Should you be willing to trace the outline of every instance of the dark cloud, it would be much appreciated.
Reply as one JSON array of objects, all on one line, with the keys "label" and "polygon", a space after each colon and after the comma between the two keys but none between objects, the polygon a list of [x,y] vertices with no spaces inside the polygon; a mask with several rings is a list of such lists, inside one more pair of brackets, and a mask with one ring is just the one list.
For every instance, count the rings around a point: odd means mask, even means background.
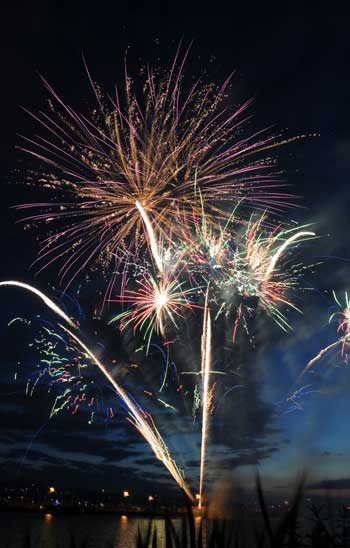
[{"label": "dark cloud", "polygon": [[328,480],[324,480],[314,483],[310,484],[307,486],[309,489],[318,490],[328,490],[335,489],[339,490],[350,489],[350,478],[339,478],[341,479]]}]

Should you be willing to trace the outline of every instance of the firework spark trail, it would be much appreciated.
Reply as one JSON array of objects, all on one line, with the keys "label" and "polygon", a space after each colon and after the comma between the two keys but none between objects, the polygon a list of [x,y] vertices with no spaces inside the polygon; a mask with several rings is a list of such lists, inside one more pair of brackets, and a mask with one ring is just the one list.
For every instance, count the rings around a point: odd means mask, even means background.
[{"label": "firework spark trail", "polygon": [[337,332],[343,334],[339,339],[323,348],[308,362],[287,394],[286,401],[293,398],[294,395],[298,393],[297,387],[305,374],[309,372],[317,362],[318,362],[329,352],[339,345],[343,346],[340,354],[344,357],[346,347],[350,341],[350,303],[348,293],[345,291],[345,308],[338,299],[336,293],[333,291],[334,300],[341,310],[336,312],[332,313],[329,319],[329,324],[334,319],[338,317],[338,321]]},{"label": "firework spark trail", "polygon": [[[116,381],[94,354],[81,340],[76,334],[61,324],[58,324],[63,330],[71,336],[90,357],[111,384],[128,409],[131,418],[128,419],[134,426],[149,444],[155,455],[165,466],[173,478],[184,491],[191,501],[195,500],[187,484],[181,474],[175,462],[170,456],[169,452],[160,434],[156,428],[151,417],[140,409],[132,400],[125,391]],[[76,328],[76,326],[60,307],[59,307],[44,294],[35,288],[25,283],[14,281],[7,281],[5,282],[0,282],[0,286],[17,286],[27,290],[39,296],[49,308],[62,318],[71,326]]]},{"label": "firework spark trail", "polygon": [[164,269],[163,264],[162,258],[160,257],[159,250],[158,242],[153,229],[152,224],[144,208],[137,199],[135,204],[140,213],[145,225],[148,236],[149,241],[149,245],[151,252],[160,274],[162,274]]},{"label": "firework spark trail", "polygon": [[234,324],[232,338],[232,343],[235,344],[236,340],[237,333],[239,324],[241,320],[242,312],[242,303],[240,303],[237,309],[236,316],[236,320],[235,318]]},{"label": "firework spark trail", "polygon": [[284,403],[287,403],[291,401],[295,403],[294,400],[295,396],[297,396],[303,391],[305,387],[298,387],[305,374],[326,354],[342,342],[342,339],[334,342],[322,349],[309,361],[301,372],[292,386],[288,391],[284,399]]},{"label": "firework spark trail", "polygon": [[307,231],[301,231],[294,234],[289,238],[279,247],[277,251],[273,256],[269,265],[266,271],[265,280],[268,279],[271,274],[275,268],[277,262],[287,247],[296,240],[306,237],[314,237],[317,235],[313,232]]},{"label": "firework spark trail", "polygon": [[[124,390],[115,380],[100,361],[78,336],[59,323],[61,328],[71,336],[91,358],[96,365],[113,386],[119,396],[128,408],[130,416],[129,420],[149,444],[155,455],[165,466],[173,478],[184,491],[191,501],[195,500],[187,484],[181,474],[175,462],[170,456],[169,452],[164,442],[155,426],[151,417],[140,410]],[[147,419],[151,420],[152,427]]]},{"label": "firework spark trail", "polygon": [[201,446],[200,469],[200,482],[198,506],[201,508],[203,504],[203,500],[205,476],[205,469],[208,429],[208,424],[210,401],[209,387],[211,360],[211,319],[210,310],[208,306],[208,299],[209,287],[208,287],[205,304],[202,339],[201,342],[201,362],[202,384],[202,427]]},{"label": "firework spark trail", "polygon": [[299,379],[307,372],[311,369],[313,365],[323,357],[329,351],[333,348],[340,344],[344,342],[344,338],[339,339],[341,340],[335,341],[335,342],[320,350],[319,353],[310,360],[305,367],[300,376]]},{"label": "firework spark trail", "polygon": [[342,355],[344,355],[346,344],[349,343],[350,337],[350,302],[348,292],[345,292],[345,308],[341,303],[338,298],[334,290],[333,291],[333,296],[336,303],[341,309],[341,311],[336,312],[331,315],[329,319],[329,323],[338,316],[339,318],[337,330],[338,333],[344,333],[343,337],[339,340],[342,342]]},{"label": "firework spark trail", "polygon": [[77,327],[74,323],[61,308],[56,305],[53,301],[42,292],[34,287],[28,284],[22,282],[16,281],[1,281],[0,286],[4,287],[9,286],[19,287],[29,291],[37,296],[54,312],[66,321],[70,325],[75,328]]},{"label": "firework spark trail", "polygon": [[307,372],[312,368],[314,364],[318,361],[326,354],[335,347],[340,344],[342,345],[342,355],[344,352],[344,348],[347,343],[349,343],[350,337],[350,302],[346,291],[345,296],[346,305],[344,308],[338,299],[334,291],[333,292],[334,299],[337,304],[342,310],[331,314],[329,319],[329,323],[335,318],[340,316],[337,329],[337,333],[345,333],[338,340],[324,348],[320,350],[318,354],[309,361],[300,375],[298,380]]},{"label": "firework spark trail", "polygon": [[[298,388],[305,374],[309,372],[315,364],[325,356],[328,352],[336,347],[340,344],[344,344],[347,340],[346,337],[342,337],[342,338],[329,345],[322,349],[309,361],[301,372],[292,386],[288,391],[284,399],[284,403],[289,403],[291,400],[299,409],[301,406],[296,404],[295,397],[304,391],[304,390],[310,386],[308,385]],[[313,393],[311,391],[307,393]]]}]

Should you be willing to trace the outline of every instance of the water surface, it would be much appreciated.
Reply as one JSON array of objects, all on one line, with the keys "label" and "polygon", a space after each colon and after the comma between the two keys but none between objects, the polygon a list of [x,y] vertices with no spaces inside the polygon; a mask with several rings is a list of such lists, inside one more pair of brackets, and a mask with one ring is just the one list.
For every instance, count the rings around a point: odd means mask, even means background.
[{"label": "water surface", "polygon": [[[100,515],[64,516],[47,514],[43,515],[10,512],[0,513],[0,548],[28,548],[28,535],[31,541],[32,548],[71,548],[69,547],[79,548],[85,540],[84,548],[135,548],[138,528],[145,534],[151,520],[145,518],[107,515]],[[159,546],[163,547],[165,535],[164,519],[152,519],[152,526],[156,526]],[[180,526],[180,520],[173,520],[176,527]]]}]

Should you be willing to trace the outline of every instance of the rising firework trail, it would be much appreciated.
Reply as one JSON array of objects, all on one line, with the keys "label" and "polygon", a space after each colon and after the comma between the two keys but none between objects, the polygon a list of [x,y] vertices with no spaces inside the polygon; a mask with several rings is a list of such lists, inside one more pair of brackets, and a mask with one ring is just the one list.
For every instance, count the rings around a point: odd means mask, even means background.
[{"label": "rising firework trail", "polygon": [[[126,392],[115,380],[98,358],[76,334],[61,324],[57,324],[73,339],[74,339],[108,380],[111,384],[127,408],[129,413],[128,420],[139,432],[151,447],[157,459],[161,461],[174,479],[193,503],[194,498],[187,484],[179,470],[174,460],[171,458],[168,450],[150,415],[144,412],[141,408],[136,405]],[[0,286],[17,286],[29,291],[40,297],[47,306],[60,317],[64,319],[70,326],[77,327],[59,306],[43,293],[30,285],[21,282],[13,281],[0,282]]]},{"label": "rising firework trail", "polygon": [[210,309],[208,305],[209,286],[208,288],[205,303],[202,338],[201,341],[201,363],[202,385],[202,426],[201,445],[200,468],[200,484],[198,505],[201,509],[203,503],[205,476],[205,469],[208,433],[208,423],[210,408],[210,380],[211,358],[211,320]]}]

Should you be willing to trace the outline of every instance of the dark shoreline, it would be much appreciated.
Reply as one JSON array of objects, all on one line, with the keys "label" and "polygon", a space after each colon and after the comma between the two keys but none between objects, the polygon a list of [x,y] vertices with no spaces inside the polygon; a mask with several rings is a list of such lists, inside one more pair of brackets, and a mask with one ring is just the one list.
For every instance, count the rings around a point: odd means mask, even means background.
[{"label": "dark shoreline", "polygon": [[83,511],[72,509],[73,510],[68,509],[58,510],[59,509],[46,508],[42,510],[24,508],[22,507],[17,508],[9,507],[0,507],[0,513],[17,513],[40,516],[44,517],[49,514],[53,516],[83,516],[87,515],[102,516],[110,516],[112,515],[120,517],[124,516],[129,517],[152,518],[180,518],[184,516],[184,512],[157,511],[153,512],[149,511],[125,510],[116,509],[98,510],[89,510]]}]

